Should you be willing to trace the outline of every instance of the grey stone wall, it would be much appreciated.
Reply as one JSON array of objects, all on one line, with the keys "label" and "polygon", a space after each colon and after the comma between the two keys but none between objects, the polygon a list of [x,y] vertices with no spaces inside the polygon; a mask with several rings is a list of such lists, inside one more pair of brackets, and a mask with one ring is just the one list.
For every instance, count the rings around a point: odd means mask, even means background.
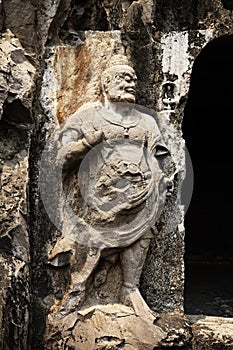
[{"label": "grey stone wall", "polygon": [[[181,186],[185,175],[184,154],[184,144],[181,131],[181,124],[188,91],[193,62],[206,43],[220,36],[233,33],[231,12],[224,8],[220,0],[208,1],[179,1],[145,0],[120,2],[100,0],[96,1],[41,1],[1,0],[0,5],[0,59],[1,63],[0,78],[0,170],[1,174],[0,257],[0,349],[42,349],[44,345],[43,339],[46,329],[46,317],[55,299],[61,298],[69,281],[69,272],[67,268],[58,271],[47,265],[48,248],[59,233],[50,221],[40,197],[39,184],[39,174],[41,154],[52,131],[84,102],[93,101],[100,96],[98,80],[107,58],[114,53],[126,53],[138,75],[138,88],[137,103],[157,112],[157,121],[171,149],[177,171],[174,195],[168,201],[157,227],[156,239],[151,245],[143,271],[140,289],[147,302],[154,311],[169,315],[183,315],[184,267],[183,263],[184,245],[183,207],[180,201]],[[169,318],[165,323],[175,332],[179,322]],[[179,335],[168,342],[170,346],[182,343]]]}]

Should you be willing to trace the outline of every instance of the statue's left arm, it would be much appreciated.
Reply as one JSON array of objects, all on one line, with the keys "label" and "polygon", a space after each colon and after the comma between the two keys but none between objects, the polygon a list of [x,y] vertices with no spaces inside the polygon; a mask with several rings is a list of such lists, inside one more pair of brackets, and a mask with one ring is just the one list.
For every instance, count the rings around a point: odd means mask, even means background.
[{"label": "statue's left arm", "polygon": [[169,149],[163,139],[163,137],[155,120],[150,120],[153,118],[151,118],[147,125],[150,125],[148,141],[148,147],[150,152],[151,152],[158,162],[160,168],[167,180],[166,179],[167,184],[168,196],[173,191],[174,185],[174,177],[176,173],[176,169],[175,164],[172,158],[171,153]]}]

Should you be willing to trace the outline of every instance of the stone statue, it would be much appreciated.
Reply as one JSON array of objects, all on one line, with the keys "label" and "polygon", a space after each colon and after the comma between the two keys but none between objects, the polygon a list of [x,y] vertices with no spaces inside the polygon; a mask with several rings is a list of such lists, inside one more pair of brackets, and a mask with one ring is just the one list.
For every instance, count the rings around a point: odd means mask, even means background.
[{"label": "stone statue", "polygon": [[[62,235],[49,252],[49,263],[54,266],[70,265],[71,277],[70,284],[66,294],[54,307],[54,312],[66,315],[82,307],[87,307],[96,303],[105,304],[116,302],[131,307],[136,315],[150,311],[139,291],[139,280],[151,239],[155,232],[154,225],[160,214],[167,195],[172,189],[172,181],[163,169],[164,159],[170,156],[154,118],[135,108],[135,101],[137,77],[125,56],[117,55],[112,57],[109,65],[103,73],[101,82],[105,103],[98,102],[85,104],[68,119],[59,134],[59,147],[57,161],[63,166],[63,187],[69,208],[64,214],[64,229]],[[73,224],[67,224],[67,218],[73,222]]]}]

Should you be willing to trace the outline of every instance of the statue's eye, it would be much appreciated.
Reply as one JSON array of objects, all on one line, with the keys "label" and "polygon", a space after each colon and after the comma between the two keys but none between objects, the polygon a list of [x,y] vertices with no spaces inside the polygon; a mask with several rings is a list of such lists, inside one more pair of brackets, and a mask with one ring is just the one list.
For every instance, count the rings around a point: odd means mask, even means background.
[{"label": "statue's eye", "polygon": [[127,82],[131,82],[132,81],[132,77],[131,77],[128,75],[125,76],[125,81]]}]

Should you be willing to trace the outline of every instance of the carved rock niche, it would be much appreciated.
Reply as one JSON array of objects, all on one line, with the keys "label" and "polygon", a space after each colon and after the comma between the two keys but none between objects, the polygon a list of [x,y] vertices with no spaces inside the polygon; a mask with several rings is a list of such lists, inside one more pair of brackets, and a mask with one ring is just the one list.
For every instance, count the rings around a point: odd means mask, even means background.
[{"label": "carved rock niche", "polygon": [[[45,301],[49,307],[46,323],[46,349],[127,349],[153,349],[178,343],[182,346],[186,325],[180,318],[176,323],[183,329],[182,336],[168,336],[165,324],[171,324],[172,315],[165,322],[146,301],[140,288],[140,279],[148,251],[158,233],[158,221],[166,203],[174,195],[175,187],[176,165],[156,120],[146,108],[137,108],[136,99],[137,77],[132,65],[124,53],[119,31],[86,33],[84,42],[78,47],[63,46],[49,49],[47,57],[47,65],[42,86],[41,103],[44,109],[56,125],[53,136],[49,139],[42,158],[41,193],[45,208],[57,229],[48,245],[47,259],[48,269],[51,269],[53,296]],[[49,193],[54,193],[52,201]],[[58,278],[63,275],[63,282]]]}]

